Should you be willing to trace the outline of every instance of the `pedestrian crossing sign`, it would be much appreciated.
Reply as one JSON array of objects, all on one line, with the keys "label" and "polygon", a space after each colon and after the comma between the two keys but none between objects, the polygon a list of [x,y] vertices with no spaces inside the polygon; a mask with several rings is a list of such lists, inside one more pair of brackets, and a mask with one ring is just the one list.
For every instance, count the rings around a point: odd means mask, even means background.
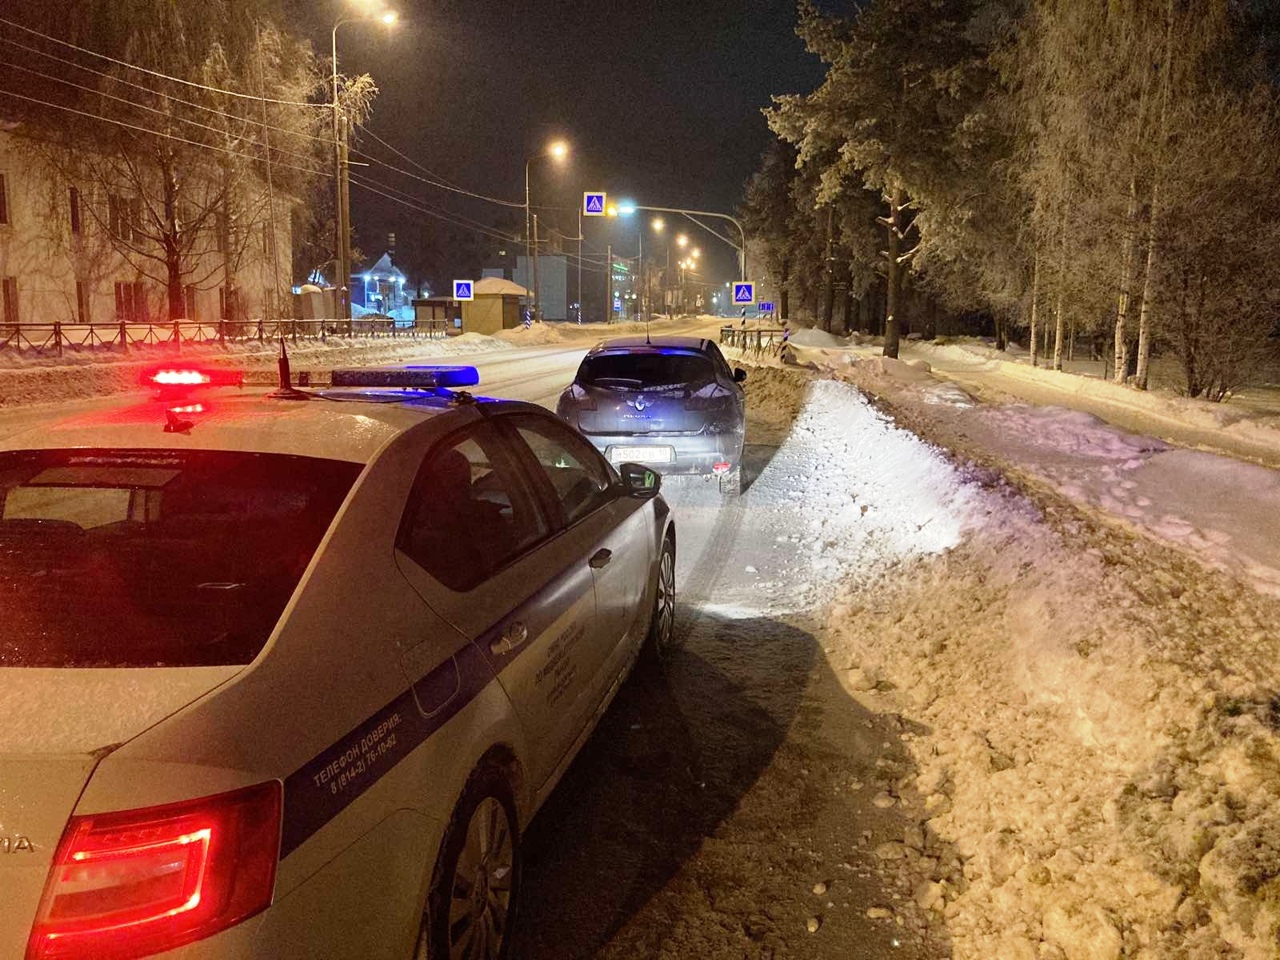
[{"label": "pedestrian crossing sign", "polygon": [[603,217],[607,215],[607,194],[604,192],[584,192],[583,211],[584,216],[596,216]]},{"label": "pedestrian crossing sign", "polygon": [[474,288],[472,280],[455,280],[453,283],[453,299],[459,301],[474,301]]},{"label": "pedestrian crossing sign", "polygon": [[733,285],[733,303],[740,305],[747,305],[754,304],[755,300],[754,289],[754,284],[750,282],[738,282]]}]

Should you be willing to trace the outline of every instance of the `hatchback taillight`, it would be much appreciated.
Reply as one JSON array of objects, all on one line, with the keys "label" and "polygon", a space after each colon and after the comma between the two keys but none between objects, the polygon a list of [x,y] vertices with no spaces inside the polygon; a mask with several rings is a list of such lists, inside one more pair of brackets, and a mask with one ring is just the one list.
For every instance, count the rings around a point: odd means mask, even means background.
[{"label": "hatchback taillight", "polygon": [[593,411],[597,409],[596,401],[592,394],[585,388],[576,383],[571,385],[569,393],[575,408],[581,410],[589,410]]},{"label": "hatchback taillight", "polygon": [[263,910],[271,903],[280,842],[281,784],[274,780],[242,790],[165,806],[71,818],[57,850],[27,950],[27,960],[54,958],[121,960],[159,953],[210,936]]}]

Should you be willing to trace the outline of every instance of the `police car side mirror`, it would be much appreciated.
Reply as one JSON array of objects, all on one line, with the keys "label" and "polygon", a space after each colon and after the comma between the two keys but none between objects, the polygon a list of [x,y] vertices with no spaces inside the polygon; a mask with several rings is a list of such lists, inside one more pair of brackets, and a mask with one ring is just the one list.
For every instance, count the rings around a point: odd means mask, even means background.
[{"label": "police car side mirror", "polygon": [[747,378],[747,372],[741,368],[734,368],[733,378],[736,383],[743,383]]},{"label": "police car side mirror", "polygon": [[623,463],[618,468],[625,488],[628,495],[638,499],[647,500],[656,497],[660,491],[661,485],[661,476],[655,471],[640,464],[634,463]]}]

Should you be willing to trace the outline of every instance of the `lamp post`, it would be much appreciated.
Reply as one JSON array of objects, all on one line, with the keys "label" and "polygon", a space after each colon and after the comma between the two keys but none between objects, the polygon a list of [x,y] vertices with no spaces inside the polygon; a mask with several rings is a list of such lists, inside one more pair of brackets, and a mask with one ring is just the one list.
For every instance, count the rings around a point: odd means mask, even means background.
[{"label": "lamp post", "polygon": [[568,145],[562,141],[555,141],[543,152],[527,158],[525,166],[526,262],[531,265],[533,291],[533,319],[538,321],[540,308],[537,256],[537,238],[531,235],[530,168],[533,162],[546,157],[562,160],[568,155]]},{"label": "lamp post", "polygon": [[334,281],[337,293],[339,318],[350,323],[351,317],[349,284],[350,280],[350,218],[348,145],[349,131],[346,117],[341,111],[337,51],[337,34],[340,26],[350,23],[377,21],[389,26],[396,24],[397,16],[393,11],[374,16],[341,17],[334,24],[331,35],[332,99],[335,177],[335,254],[338,276]]}]

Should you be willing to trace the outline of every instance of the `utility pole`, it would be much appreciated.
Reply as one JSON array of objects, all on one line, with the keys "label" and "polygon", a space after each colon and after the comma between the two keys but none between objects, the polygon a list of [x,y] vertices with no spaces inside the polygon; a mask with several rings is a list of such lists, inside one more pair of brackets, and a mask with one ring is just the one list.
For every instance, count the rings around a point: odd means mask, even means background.
[{"label": "utility pole", "polygon": [[577,231],[578,245],[577,282],[577,322],[581,325],[583,308],[582,281],[583,232],[582,225],[582,204],[578,206],[578,227]]},{"label": "utility pole", "polygon": [[647,284],[644,271],[643,248],[643,235],[644,231],[642,226],[639,232],[639,245],[638,268],[640,284],[639,292],[641,313],[643,317],[647,318],[648,314],[647,307]]},{"label": "utility pole", "polygon": [[612,249],[611,244],[607,246],[606,269],[606,323],[612,323],[613,284],[612,275]]},{"label": "utility pole", "polygon": [[532,242],[533,300],[533,322],[540,322],[539,278],[538,265],[538,215],[533,213],[532,218],[533,229]]},{"label": "utility pole", "polygon": [[351,268],[350,233],[349,144],[350,125],[345,115],[342,120],[340,200],[342,243],[342,277],[341,275],[343,310],[342,319],[346,320],[348,334],[352,333],[352,320],[350,286]]}]

